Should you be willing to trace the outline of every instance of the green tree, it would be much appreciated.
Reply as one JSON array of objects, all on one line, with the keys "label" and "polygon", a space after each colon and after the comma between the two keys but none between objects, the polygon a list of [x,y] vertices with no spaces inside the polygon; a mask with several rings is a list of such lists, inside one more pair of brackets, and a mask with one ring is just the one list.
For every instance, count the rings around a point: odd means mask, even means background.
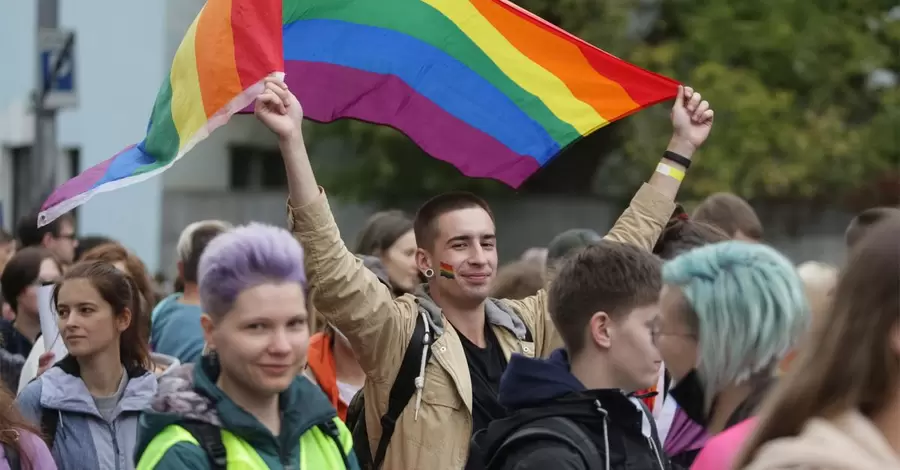
[{"label": "green tree", "polygon": [[[750,198],[801,198],[834,202],[851,193],[867,204],[873,197],[900,198],[900,194],[871,191],[900,181],[900,91],[896,82],[900,67],[900,9],[893,0],[757,0],[749,3],[726,0],[623,0],[607,2],[592,0],[519,0],[521,6],[620,57],[695,87],[712,103],[717,115],[712,137],[699,154],[684,191],[686,198],[701,197],[713,191],[733,191]],[[490,194],[512,193],[501,183],[462,177],[451,165],[427,157],[397,131],[356,122],[344,122],[315,127],[313,137],[340,137],[355,155],[319,174],[332,191],[345,198],[392,204],[450,189],[467,189]],[[667,105],[660,105],[607,127],[573,146],[524,185],[525,192],[591,192],[626,198],[653,167],[670,134]]]},{"label": "green tree", "polygon": [[[872,79],[880,75],[896,78],[900,69],[896,52],[900,47],[900,18],[891,19],[890,1],[782,0],[758,0],[754,2],[731,2],[723,0],[665,1],[649,42],[636,50],[632,59],[654,70],[678,78],[700,90],[716,109],[716,125],[686,188],[689,195],[702,196],[716,190],[730,190],[749,198],[819,200],[831,203],[886,176],[900,179],[900,149],[896,129],[900,128],[897,85],[878,86]],[[647,112],[633,120],[636,137],[627,141],[628,154],[643,158],[662,141],[660,121]]]}]

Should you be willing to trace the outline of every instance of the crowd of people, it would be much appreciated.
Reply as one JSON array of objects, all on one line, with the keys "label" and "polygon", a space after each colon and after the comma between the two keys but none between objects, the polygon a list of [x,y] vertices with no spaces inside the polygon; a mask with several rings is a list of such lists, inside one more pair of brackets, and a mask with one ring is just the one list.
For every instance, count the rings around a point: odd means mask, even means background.
[{"label": "crowd of people", "polygon": [[[271,78],[256,105],[256,116],[277,135],[290,187],[287,227],[204,220],[186,226],[177,243],[177,279],[173,286],[160,285],[128,248],[106,237],[76,238],[74,219],[66,215],[38,229],[36,215],[22,219],[14,236],[0,231],[0,282],[3,310],[0,332],[0,468],[21,469],[545,469],[900,469],[900,208],[875,208],[858,215],[847,230],[847,262],[840,268],[810,261],[797,267],[764,241],[762,224],[749,204],[734,194],[713,194],[690,213],[675,202],[678,189],[714,122],[711,107],[695,90],[681,87],[672,111],[673,135],[659,165],[605,236],[584,228],[571,230],[499,267],[494,217],[486,201],[468,192],[443,193],[423,204],[412,218],[400,211],[379,212],[369,219],[350,250],[343,240],[311,167],[301,131],[302,107],[283,83]],[[56,358],[51,338],[42,338],[38,291],[47,288],[66,355]]]}]

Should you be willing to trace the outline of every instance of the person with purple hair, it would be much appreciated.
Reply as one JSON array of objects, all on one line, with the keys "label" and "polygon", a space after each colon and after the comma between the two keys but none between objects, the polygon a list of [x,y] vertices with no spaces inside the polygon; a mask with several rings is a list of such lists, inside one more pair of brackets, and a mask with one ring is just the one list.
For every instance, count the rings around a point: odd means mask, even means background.
[{"label": "person with purple hair", "polygon": [[209,351],[196,365],[188,364],[159,379],[159,391],[152,402],[152,409],[142,416],[137,451],[138,469],[213,469],[231,466],[250,469],[311,468],[358,469],[350,434],[323,392],[300,374],[305,364],[309,339],[309,313],[306,306],[306,281],[303,249],[285,229],[257,224],[234,228],[214,238],[201,256],[198,273],[200,300],[204,312],[201,321]]}]

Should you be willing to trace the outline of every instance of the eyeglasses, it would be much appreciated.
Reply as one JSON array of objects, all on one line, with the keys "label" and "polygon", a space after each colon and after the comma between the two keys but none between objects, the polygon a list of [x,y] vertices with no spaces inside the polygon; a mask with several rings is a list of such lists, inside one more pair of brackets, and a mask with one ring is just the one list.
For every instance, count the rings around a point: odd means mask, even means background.
[{"label": "eyeglasses", "polygon": [[73,233],[70,233],[66,234],[61,234],[56,237],[57,238],[61,238],[68,239],[73,241],[76,239],[76,235]]}]

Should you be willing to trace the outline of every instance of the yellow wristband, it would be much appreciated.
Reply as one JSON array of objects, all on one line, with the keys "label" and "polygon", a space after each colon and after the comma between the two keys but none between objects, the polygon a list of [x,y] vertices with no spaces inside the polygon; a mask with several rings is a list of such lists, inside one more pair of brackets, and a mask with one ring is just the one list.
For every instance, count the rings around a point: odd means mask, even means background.
[{"label": "yellow wristband", "polygon": [[685,172],[664,163],[659,163],[656,169],[656,172],[669,176],[681,182],[685,176]]}]

